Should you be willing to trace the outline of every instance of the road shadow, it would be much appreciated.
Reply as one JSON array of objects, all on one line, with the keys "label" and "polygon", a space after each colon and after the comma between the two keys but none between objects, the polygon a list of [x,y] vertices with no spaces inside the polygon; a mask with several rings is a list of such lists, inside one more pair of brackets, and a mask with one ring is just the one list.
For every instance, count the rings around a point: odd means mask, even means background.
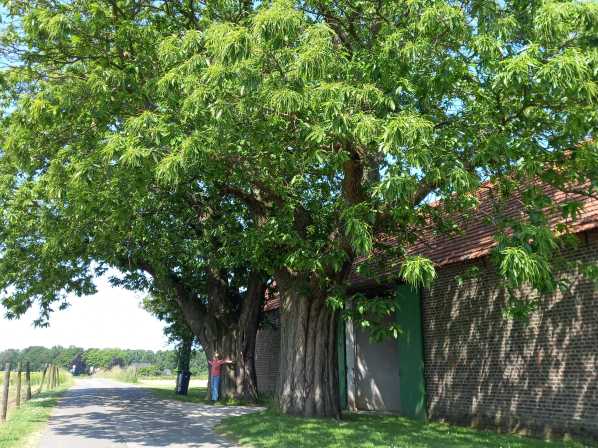
[{"label": "road shadow", "polygon": [[53,438],[75,439],[85,446],[85,440],[105,440],[107,445],[129,444],[154,447],[175,446],[195,447],[210,446],[233,447],[232,443],[221,436],[213,432],[213,427],[224,417],[244,414],[252,411],[241,407],[222,407],[183,403],[159,399],[147,390],[135,386],[119,387],[77,387],[68,392],[61,401],[59,407],[49,423],[49,431]]}]

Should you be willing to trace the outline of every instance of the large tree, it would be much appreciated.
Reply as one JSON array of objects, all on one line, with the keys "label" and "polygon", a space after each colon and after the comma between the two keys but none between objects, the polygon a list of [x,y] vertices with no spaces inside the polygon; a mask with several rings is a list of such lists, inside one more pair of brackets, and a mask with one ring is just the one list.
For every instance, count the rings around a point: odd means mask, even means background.
[{"label": "large tree", "polygon": [[[243,261],[237,248],[238,228],[251,220],[197,181],[176,188],[160,185],[150,164],[133,155],[110,159],[110,136],[122,134],[127,119],[142,110],[155,108],[155,85],[161,74],[155,43],[172,33],[199,26],[192,18],[196,7],[191,3],[101,2],[7,2],[9,12],[2,38],[3,47],[2,97],[4,126],[2,136],[2,213],[0,278],[9,315],[16,318],[37,302],[42,312],[39,322],[43,325],[56,305],[65,306],[68,293],[88,294],[94,291],[93,278],[113,266],[123,274],[115,283],[150,291],[178,310],[209,356],[217,350],[236,361],[223,384],[223,394],[255,399],[257,393],[253,363],[253,354],[258,317],[265,287],[265,276]],[[224,6],[218,14],[239,14]],[[202,12],[209,17],[212,12],[209,7]]]},{"label": "large tree", "polygon": [[[3,255],[0,259],[0,276],[5,294],[3,302],[11,317],[18,317],[34,303],[38,303],[42,312],[39,323],[44,324],[57,303],[66,307],[69,293],[88,294],[94,291],[93,279],[111,267],[119,271],[112,278],[113,284],[151,293],[153,310],[174,322],[179,336],[185,338],[190,330],[210,357],[216,350],[235,360],[235,366],[227,370],[227,376],[223,384],[223,395],[256,400],[257,394],[253,357],[260,308],[263,303],[266,277],[261,273],[246,266],[241,259],[233,264],[228,260],[236,242],[226,235],[239,235],[237,215],[231,212],[208,228],[209,217],[200,222],[196,211],[179,193],[147,192],[152,186],[144,184],[134,174],[103,170],[87,171],[85,180],[63,184],[67,176],[52,179],[52,175],[35,176],[31,181],[14,184],[17,163],[7,155],[2,168],[12,173],[2,192],[3,215],[6,219],[2,232]],[[79,162],[71,157],[61,161],[66,165]]]},{"label": "large tree", "polygon": [[[241,259],[254,271],[272,275],[282,299],[282,358],[279,401],[284,413],[339,416],[334,332],[339,310],[350,296],[347,286],[356,258],[386,248],[380,235],[392,238],[403,280],[422,286],[434,281],[434,265],[429,259],[407,250],[422,232],[459,232],[455,214],[475,213],[479,184],[490,180],[500,200],[518,192],[526,220],[504,220],[499,199],[492,215],[500,242],[493,260],[512,291],[524,282],[545,290],[555,286],[551,261],[566,229],[560,226],[558,238],[546,215],[551,202],[538,183],[595,196],[598,160],[595,141],[598,53],[595,49],[598,9],[594,3],[541,1],[349,0],[250,2],[155,2],[111,0],[55,3],[23,2],[12,8],[20,28],[6,36],[17,62],[5,77],[7,126],[2,146],[18,161],[19,172],[7,174],[18,197],[24,181],[51,192],[67,178],[63,191],[92,173],[107,170],[142,172],[163,190],[203,192],[234,215],[239,227],[224,236],[236,242],[227,259],[235,267]],[[580,204],[568,201],[560,211],[574,219]],[[58,269],[78,273],[78,258]],[[221,228],[209,217],[207,235]],[[53,259],[51,246],[40,254],[48,261]],[[212,259],[205,266],[210,272],[221,263]],[[14,309],[27,304],[27,299],[10,302]],[[59,178],[44,184],[52,170]],[[168,220],[188,216],[178,210]]]},{"label": "large tree", "polygon": [[[598,162],[595,141],[598,56],[596,41],[598,6],[594,3],[529,1],[346,1],[266,2],[240,24],[216,19],[206,28],[166,38],[160,46],[161,61],[170,67],[158,84],[159,109],[141,113],[134,122],[146,124],[127,134],[118,151],[149,152],[143,135],[168,127],[165,138],[179,144],[166,146],[157,173],[175,186],[197,175],[254,215],[255,264],[272,273],[282,299],[282,357],[279,400],[282,411],[303,415],[339,415],[335,347],[336,310],[349,298],[347,288],[356,257],[370,255],[384,235],[391,237],[403,280],[418,286],[428,285],[435,276],[433,262],[419,254],[406,252],[422,232],[459,232],[457,215],[476,212],[480,183],[490,180],[498,202],[488,219],[496,223],[498,244],[493,260],[511,292],[525,282],[545,291],[555,287],[551,256],[565,240],[566,227],[551,228],[548,216],[555,208],[541,186],[546,184],[585,195],[595,195]],[[524,219],[505,219],[500,203],[517,192]],[[558,213],[573,220],[581,203],[574,200],[559,205]]]}]

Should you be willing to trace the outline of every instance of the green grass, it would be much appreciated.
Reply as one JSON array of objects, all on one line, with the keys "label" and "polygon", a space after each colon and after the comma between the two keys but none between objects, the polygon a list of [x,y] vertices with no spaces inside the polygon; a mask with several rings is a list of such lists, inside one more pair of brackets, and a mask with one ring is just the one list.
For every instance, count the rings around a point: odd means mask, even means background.
[{"label": "green grass", "polygon": [[[42,373],[40,372],[31,372],[30,376],[31,378],[31,386],[38,386],[41,381]],[[15,384],[16,386],[17,376],[17,372],[11,370],[10,384],[12,389]],[[2,385],[4,381],[4,372],[0,372],[0,385]],[[25,374],[23,371],[21,377],[23,387],[25,383]],[[61,375],[65,372],[61,371]]]},{"label": "green grass", "polygon": [[488,431],[484,431],[438,423],[423,423],[395,416],[348,415],[341,421],[318,419],[305,419],[281,415],[269,411],[235,417],[231,417],[224,420],[217,426],[216,431],[227,436],[243,446],[251,446],[257,448],[273,448],[277,447],[294,448],[308,447],[329,448],[370,448],[377,447],[400,448],[538,448],[578,448],[597,445],[587,445],[576,441],[551,442]]},{"label": "green grass", "polygon": [[[8,408],[10,409],[14,407],[16,403],[16,393],[17,373],[13,371],[10,376],[9,399]],[[31,390],[34,396],[37,392],[42,378],[42,372],[31,372]],[[59,377],[60,381],[60,384],[70,384],[72,377],[70,373],[65,370],[61,369]],[[25,376],[23,372],[21,379],[21,399],[23,403],[26,393],[25,384]],[[1,388],[4,382],[4,372],[0,372],[0,396],[1,394]],[[48,386],[49,377],[47,373],[44,383],[44,391]]]},{"label": "green grass", "polygon": [[151,386],[145,388],[161,399],[173,400],[191,403],[224,406],[237,406],[242,405],[251,406],[255,406],[255,403],[247,403],[234,399],[230,399],[220,400],[216,402],[207,399],[207,388],[203,387],[190,387],[187,395],[179,395],[175,393],[173,387],[163,386]]},{"label": "green grass", "polygon": [[[176,381],[177,376],[178,375],[175,374],[171,375],[139,375],[139,379],[142,380],[152,381],[157,380],[167,380]],[[199,375],[192,375],[191,379],[194,380],[207,380],[208,378],[207,374],[201,374]]]},{"label": "green grass", "polygon": [[60,397],[69,386],[73,382],[69,379],[53,391],[48,391],[36,396],[30,401],[23,404],[20,409],[15,409],[9,412],[8,418],[5,423],[0,423],[0,448],[23,448],[33,446],[37,442],[36,437],[45,427],[53,409],[56,405]]},{"label": "green grass", "polygon": [[139,377],[136,369],[132,368],[128,368],[124,369],[119,367],[114,367],[109,370],[103,370],[94,374],[94,377],[103,378],[134,384],[138,383]]},{"label": "green grass", "polygon": [[177,395],[174,391],[172,387],[162,386],[152,386],[146,388],[159,398],[200,404],[206,404],[211,403],[206,399],[206,395],[207,391],[206,388],[189,388],[188,395]]},{"label": "green grass", "polygon": [[201,404],[212,404],[222,406],[232,406],[243,405],[244,403],[234,399],[220,400],[215,403],[207,399],[207,388],[189,388],[187,395],[179,395],[175,393],[172,387],[163,386],[159,387],[153,386],[146,388],[158,397],[162,399],[168,399],[185,402]]}]

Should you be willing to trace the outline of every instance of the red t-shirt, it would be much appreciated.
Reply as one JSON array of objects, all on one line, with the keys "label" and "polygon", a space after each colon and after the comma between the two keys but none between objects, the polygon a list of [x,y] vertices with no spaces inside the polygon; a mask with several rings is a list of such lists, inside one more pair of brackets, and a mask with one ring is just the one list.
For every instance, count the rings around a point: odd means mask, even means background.
[{"label": "red t-shirt", "polygon": [[227,363],[226,361],[217,359],[215,359],[207,362],[211,365],[211,376],[220,376],[221,371],[221,367],[222,365]]}]

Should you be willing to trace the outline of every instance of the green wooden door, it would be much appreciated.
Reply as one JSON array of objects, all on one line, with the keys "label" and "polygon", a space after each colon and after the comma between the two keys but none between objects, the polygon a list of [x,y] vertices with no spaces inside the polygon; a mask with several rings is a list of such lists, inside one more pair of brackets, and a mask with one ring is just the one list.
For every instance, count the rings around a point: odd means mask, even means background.
[{"label": "green wooden door", "polygon": [[346,359],[346,345],[345,341],[346,333],[346,327],[344,319],[339,318],[337,328],[337,343],[338,365],[340,405],[341,409],[347,409],[348,405],[347,376],[346,372],[347,368]]},{"label": "green wooden door", "polygon": [[400,364],[399,371],[399,378],[401,410],[401,415],[421,420],[426,420],[426,398],[424,372],[423,340],[420,293],[407,285],[400,285],[397,290],[399,301],[399,309],[397,313],[397,322],[404,331],[398,339]]}]

